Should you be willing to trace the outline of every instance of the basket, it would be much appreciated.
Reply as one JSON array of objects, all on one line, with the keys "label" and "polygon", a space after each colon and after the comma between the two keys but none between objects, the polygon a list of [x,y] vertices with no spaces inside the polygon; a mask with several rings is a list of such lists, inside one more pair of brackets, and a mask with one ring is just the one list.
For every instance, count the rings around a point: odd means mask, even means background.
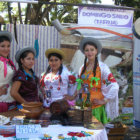
[{"label": "basket", "polygon": [[83,109],[85,110],[79,109],[70,109],[69,111],[68,109],[67,115],[68,113],[69,121],[70,125],[83,125],[87,123],[91,123],[92,121],[92,110],[90,109],[85,109],[87,110]]},{"label": "basket", "polygon": [[108,135],[108,140],[124,140],[124,136],[128,129],[128,127],[123,127],[119,128],[120,127],[116,128],[110,128]]}]

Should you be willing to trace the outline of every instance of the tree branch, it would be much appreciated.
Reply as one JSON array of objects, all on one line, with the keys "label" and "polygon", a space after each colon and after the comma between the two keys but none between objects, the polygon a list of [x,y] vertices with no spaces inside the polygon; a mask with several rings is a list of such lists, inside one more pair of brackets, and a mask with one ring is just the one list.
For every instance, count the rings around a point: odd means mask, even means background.
[{"label": "tree branch", "polygon": [[20,3],[18,3],[18,7],[19,15],[20,24],[24,24],[22,22],[21,9]]}]

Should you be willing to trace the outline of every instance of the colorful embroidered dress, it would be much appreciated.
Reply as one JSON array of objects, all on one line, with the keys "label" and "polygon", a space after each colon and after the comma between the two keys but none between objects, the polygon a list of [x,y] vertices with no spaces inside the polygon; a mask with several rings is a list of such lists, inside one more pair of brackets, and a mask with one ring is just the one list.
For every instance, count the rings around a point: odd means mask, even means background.
[{"label": "colorful embroidered dress", "polygon": [[[113,75],[110,71],[110,70],[107,65],[99,61],[99,65],[98,65],[96,70],[96,74],[95,78],[92,71],[84,71],[86,72],[82,75],[81,76],[82,81],[83,79],[83,84],[88,84],[89,88],[90,95],[90,99],[91,101],[94,99],[100,99],[100,100],[104,99],[108,99],[110,100],[106,105],[106,107],[104,111],[104,105],[92,106],[93,112],[92,110],[93,114],[94,115],[101,121],[104,123],[107,123],[107,119],[105,117],[107,111],[107,117],[111,119],[112,119],[118,116],[118,93],[119,87]],[[83,94],[83,98],[86,98],[86,94]],[[81,70],[83,69],[83,66],[82,66],[79,74],[81,74]],[[102,116],[98,115],[100,114],[104,116]],[[99,119],[104,119],[102,120]],[[105,111],[106,110],[106,113]]]}]

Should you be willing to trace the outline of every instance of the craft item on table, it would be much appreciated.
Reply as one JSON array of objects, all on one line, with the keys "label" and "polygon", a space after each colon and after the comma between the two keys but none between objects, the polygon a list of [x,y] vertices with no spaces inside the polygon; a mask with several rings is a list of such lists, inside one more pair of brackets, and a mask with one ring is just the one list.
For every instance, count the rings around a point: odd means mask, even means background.
[{"label": "craft item on table", "polygon": [[13,117],[11,121],[11,124],[15,125],[19,125],[23,124],[24,118],[24,116],[15,116],[17,117]]},{"label": "craft item on table", "polygon": [[67,101],[63,99],[59,99],[61,100],[53,101],[55,102],[51,103],[50,108],[50,112],[53,114],[61,114],[67,112],[69,108],[69,105]]},{"label": "craft item on table", "polygon": [[72,140],[73,140],[74,137],[76,140],[77,140],[77,137],[88,137],[95,134],[93,133],[95,132],[90,132],[82,131],[80,132],[70,132],[66,135],[72,136]]},{"label": "craft item on table", "polygon": [[90,136],[92,135],[84,131],[81,131],[81,133],[82,133],[86,136]]},{"label": "craft item on table", "polygon": [[63,134],[59,134],[58,137],[58,139],[64,139],[65,137],[64,138]]},{"label": "craft item on table", "polygon": [[22,103],[23,109],[18,110],[23,113],[27,118],[31,118],[34,119],[39,118],[41,114],[42,114],[44,110],[43,106],[41,102],[29,102],[27,103],[23,103],[23,105]]},{"label": "craft item on table", "polygon": [[68,123],[69,125],[67,112],[69,108],[69,105],[67,101],[63,99],[59,99],[61,100],[53,101],[55,102],[51,103],[50,107],[50,111],[52,114],[50,118],[51,121],[56,121],[56,120],[61,122],[62,125],[68,125]]},{"label": "craft item on table", "polygon": [[85,137],[85,135],[81,132],[69,132],[67,135],[74,137],[74,136],[81,137]]},{"label": "craft item on table", "polygon": [[43,120],[37,119],[39,120],[28,119],[24,119],[23,123],[24,125],[27,124],[25,125],[30,124],[39,124],[43,127],[49,127],[47,126],[51,124],[51,122],[47,120]]},{"label": "craft item on table", "polygon": [[108,138],[111,139],[115,137],[117,139],[124,139],[124,135],[125,135],[129,128],[129,127],[121,122],[117,122],[113,124],[112,127],[110,127],[111,125],[112,124],[106,125],[106,130],[108,134]]},{"label": "craft item on table", "polygon": [[104,127],[101,122],[94,122],[92,123],[84,124],[85,129],[86,128],[95,130],[104,129]]},{"label": "craft item on table", "polygon": [[50,135],[46,134],[44,134],[44,137],[48,139],[46,140],[50,139],[51,140],[52,138]]},{"label": "craft item on table", "polygon": [[67,113],[68,114],[69,122],[70,125],[83,125],[87,123],[91,123],[92,121],[92,110],[90,109],[69,109]]},{"label": "craft item on table", "polygon": [[0,125],[2,125],[6,124],[10,122],[10,118],[8,117],[6,117],[2,115],[0,115]]},{"label": "craft item on table", "polygon": [[16,138],[42,138],[43,136],[41,129],[42,131],[41,126],[42,125],[37,124],[35,125],[16,125]]},{"label": "craft item on table", "polygon": [[6,135],[15,134],[15,125],[2,125],[4,126],[0,126],[0,135]]}]

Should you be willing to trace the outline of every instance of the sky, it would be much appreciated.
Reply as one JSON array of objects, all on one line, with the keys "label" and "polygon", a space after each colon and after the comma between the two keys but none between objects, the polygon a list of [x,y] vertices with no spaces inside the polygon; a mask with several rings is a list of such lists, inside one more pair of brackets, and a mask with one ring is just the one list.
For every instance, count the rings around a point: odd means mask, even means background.
[{"label": "sky", "polygon": [[113,0],[102,0],[102,4],[108,4],[113,5],[114,4]]}]

